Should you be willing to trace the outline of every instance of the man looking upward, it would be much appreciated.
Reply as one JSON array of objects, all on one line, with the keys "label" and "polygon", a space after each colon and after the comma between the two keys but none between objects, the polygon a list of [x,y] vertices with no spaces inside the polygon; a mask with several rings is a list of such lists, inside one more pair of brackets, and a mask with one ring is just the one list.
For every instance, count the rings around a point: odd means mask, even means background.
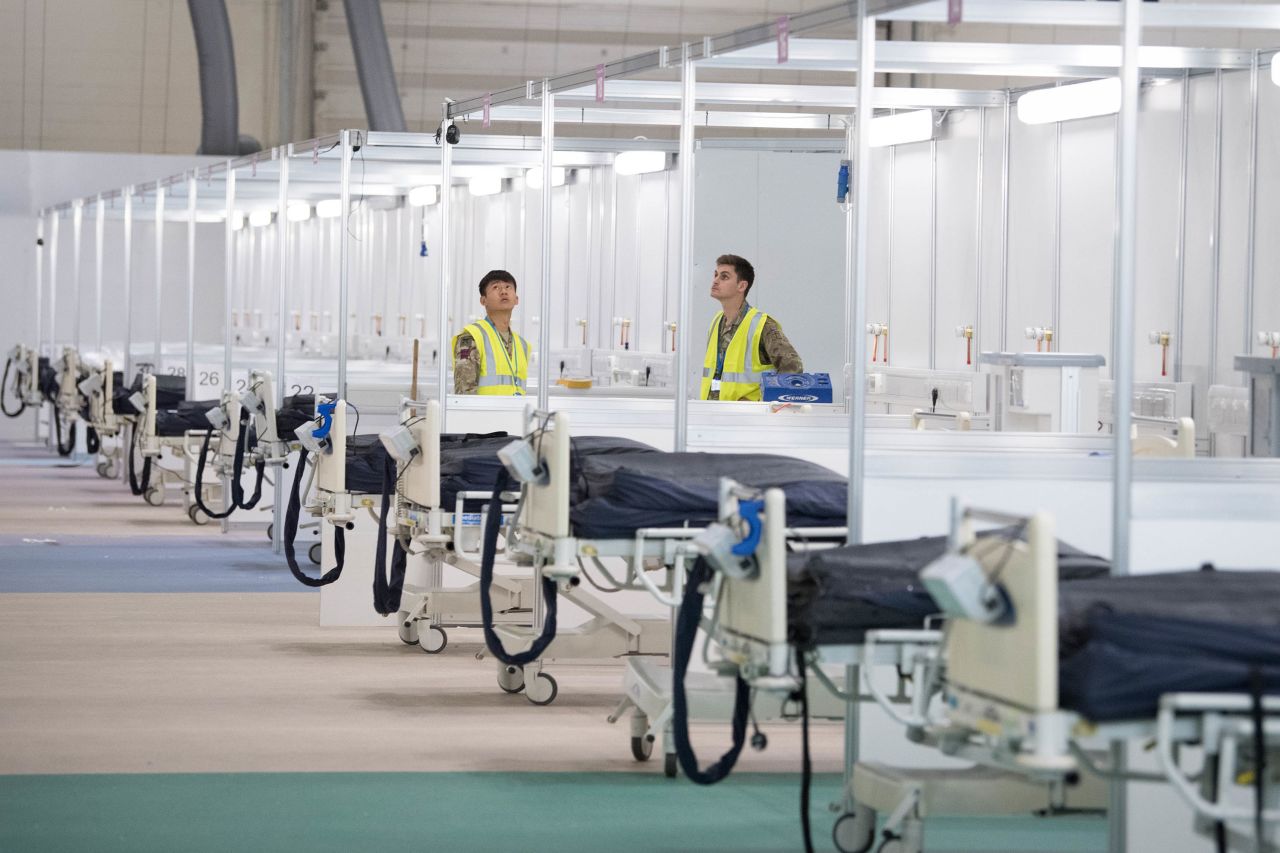
[{"label": "man looking upward", "polygon": [[516,280],[512,274],[504,270],[494,270],[487,273],[479,282],[480,303],[486,310],[486,318],[467,326],[453,338],[453,358],[455,393],[500,396],[523,396],[526,392],[530,348],[528,342],[512,331],[510,325],[512,312],[519,303]]},{"label": "man looking upward", "polygon": [[762,401],[761,375],[765,372],[803,373],[802,360],[775,319],[753,307],[746,300],[755,278],[754,268],[745,258],[727,253],[717,258],[710,296],[721,303],[721,310],[711,319],[699,399],[734,401]]}]

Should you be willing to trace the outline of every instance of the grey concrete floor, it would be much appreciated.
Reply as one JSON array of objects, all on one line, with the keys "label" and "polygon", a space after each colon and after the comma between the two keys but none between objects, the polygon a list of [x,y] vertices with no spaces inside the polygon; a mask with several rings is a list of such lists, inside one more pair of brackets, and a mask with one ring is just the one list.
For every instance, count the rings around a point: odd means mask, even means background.
[{"label": "grey concrete floor", "polygon": [[[393,628],[323,629],[317,626],[318,596],[299,587],[300,592],[172,593],[100,592],[0,594],[0,774],[71,773],[315,771],[661,771],[659,761],[639,766],[629,755],[629,726],[605,722],[621,694],[623,664],[550,667],[560,684],[560,696],[551,707],[537,707],[497,689],[493,659],[475,660],[483,645],[478,631],[451,631],[447,652],[433,657],[399,643]],[[36,539],[94,535],[145,550],[161,536],[217,546],[228,541],[214,527],[194,527],[176,505],[153,508],[129,494],[124,483],[99,479],[91,466],[53,468],[29,448],[0,445],[0,536]],[[742,771],[796,771],[799,767],[799,727],[771,722],[766,752],[743,751]],[[814,764],[819,772],[839,771],[842,736],[839,724],[816,722],[813,735]],[[727,726],[698,725],[694,736],[706,762],[728,747]],[[231,538],[258,539],[270,554],[260,532],[241,532]]]}]

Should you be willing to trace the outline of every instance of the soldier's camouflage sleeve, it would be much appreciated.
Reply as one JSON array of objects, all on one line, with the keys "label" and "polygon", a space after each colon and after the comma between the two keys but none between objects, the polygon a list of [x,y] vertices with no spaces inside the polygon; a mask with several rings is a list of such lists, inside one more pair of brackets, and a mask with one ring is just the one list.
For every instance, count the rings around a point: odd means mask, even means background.
[{"label": "soldier's camouflage sleeve", "polygon": [[803,363],[801,357],[783,332],[780,325],[774,318],[770,317],[766,322],[761,335],[760,352],[762,361],[772,364],[778,373],[803,373]]},{"label": "soldier's camouflage sleeve", "polygon": [[480,358],[477,346],[471,334],[466,331],[458,335],[454,347],[454,394],[476,394],[480,372]]}]

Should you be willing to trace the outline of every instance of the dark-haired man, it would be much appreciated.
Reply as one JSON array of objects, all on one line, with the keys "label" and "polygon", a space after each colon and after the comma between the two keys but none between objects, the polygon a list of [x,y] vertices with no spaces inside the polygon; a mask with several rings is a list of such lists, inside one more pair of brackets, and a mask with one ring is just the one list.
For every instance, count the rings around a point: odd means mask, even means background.
[{"label": "dark-haired man", "polygon": [[792,373],[804,372],[802,360],[775,319],[748,304],[747,297],[755,279],[754,268],[745,258],[727,253],[717,258],[710,296],[720,302],[721,310],[713,317],[709,333],[700,390],[700,400],[757,401],[762,399],[761,375],[765,372]]},{"label": "dark-haired man", "polygon": [[486,318],[467,326],[452,339],[455,393],[500,396],[520,396],[526,393],[530,348],[528,342],[512,331],[510,325],[512,311],[519,303],[516,280],[512,274],[504,270],[494,270],[487,273],[479,282],[480,303],[486,310]]}]

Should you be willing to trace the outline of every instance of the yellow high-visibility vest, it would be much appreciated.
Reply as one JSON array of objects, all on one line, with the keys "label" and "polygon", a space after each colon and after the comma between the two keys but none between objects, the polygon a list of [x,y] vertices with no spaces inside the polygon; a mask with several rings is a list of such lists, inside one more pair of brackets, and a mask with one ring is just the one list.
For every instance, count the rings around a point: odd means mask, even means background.
[{"label": "yellow high-visibility vest", "polygon": [[[760,342],[768,315],[754,308],[750,308],[735,331],[726,350],[720,381],[719,399],[726,401],[758,401],[762,399],[761,377],[766,367],[772,366],[760,359]],[[709,399],[716,370],[720,325],[723,320],[723,311],[713,317],[709,333],[702,377],[700,399]]]},{"label": "yellow high-visibility vest", "polygon": [[[512,330],[514,355],[509,355],[498,332],[488,319],[465,326],[463,332],[470,334],[476,345],[480,358],[480,372],[476,394],[480,395],[501,396],[523,396],[526,392],[530,349],[528,343]],[[456,344],[460,333],[454,337],[451,349],[456,353]]]}]

